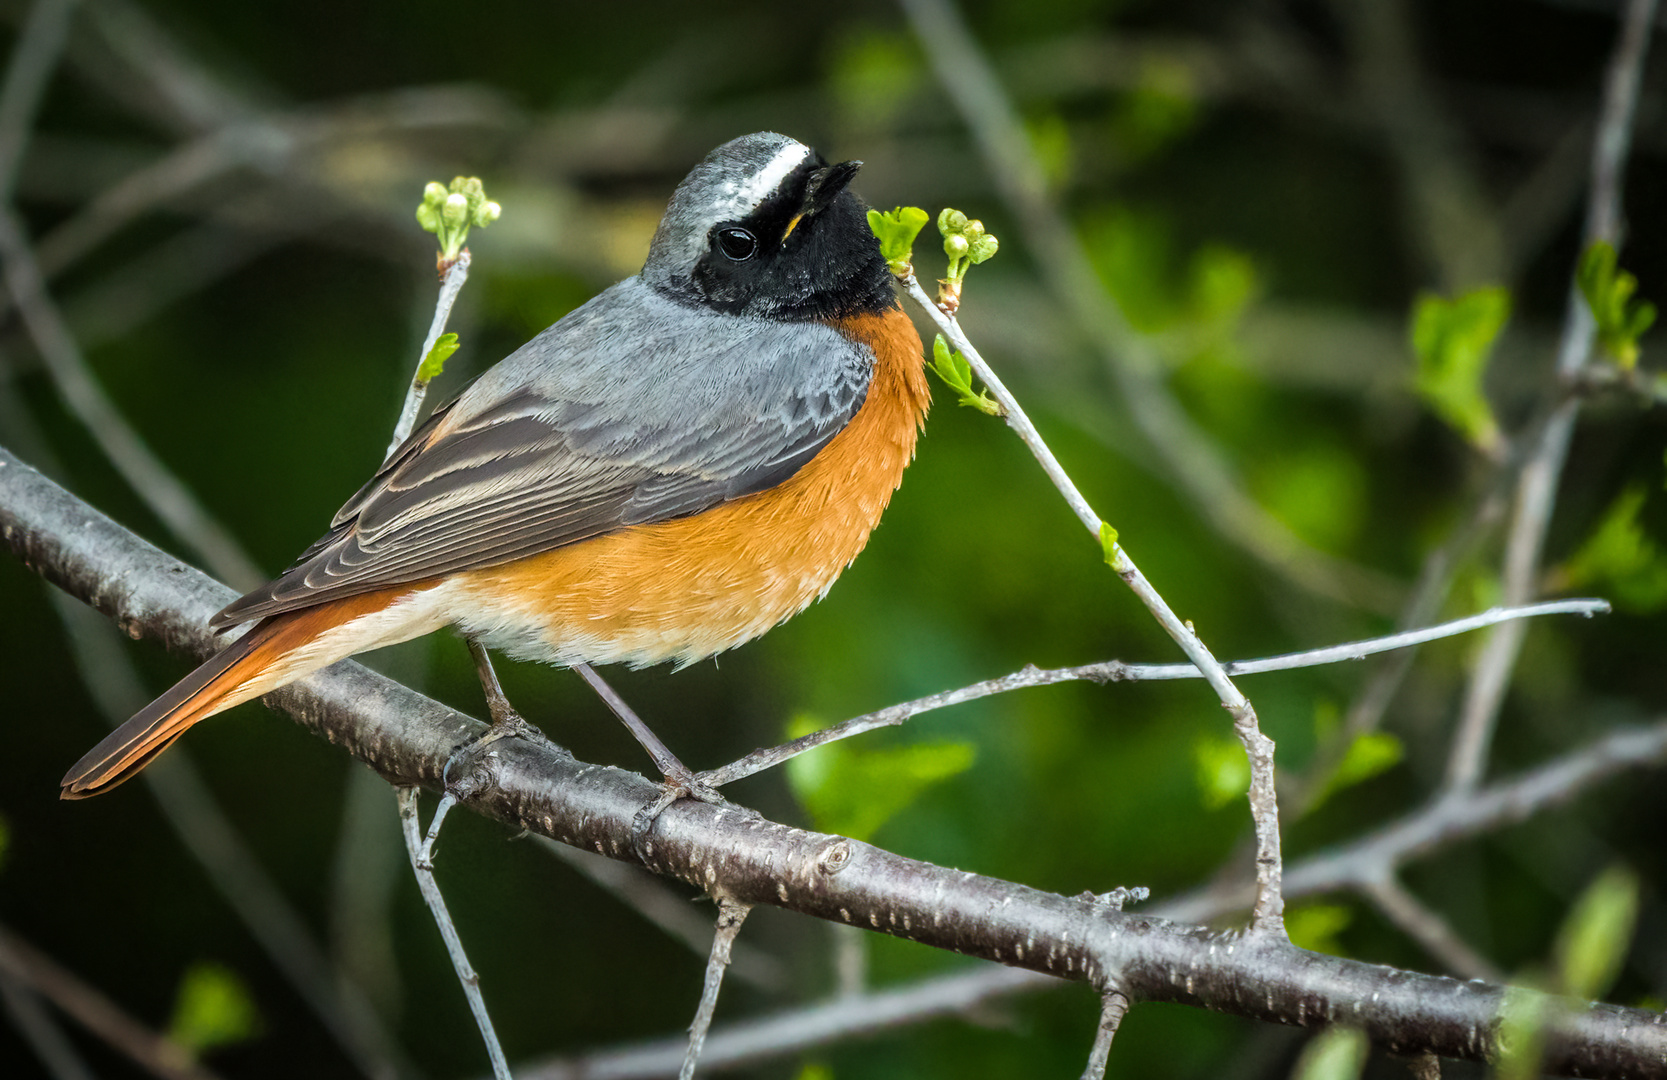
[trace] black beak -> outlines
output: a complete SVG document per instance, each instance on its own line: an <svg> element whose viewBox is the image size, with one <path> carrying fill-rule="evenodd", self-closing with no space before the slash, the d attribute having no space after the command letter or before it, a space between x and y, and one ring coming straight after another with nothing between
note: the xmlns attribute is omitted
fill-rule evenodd
<svg viewBox="0 0 1667 1080"><path fill-rule="evenodd" d="M813 215L826 208L847 187L862 165L861 161L849 161L827 166L811 174L802 197L801 216Z"/></svg>

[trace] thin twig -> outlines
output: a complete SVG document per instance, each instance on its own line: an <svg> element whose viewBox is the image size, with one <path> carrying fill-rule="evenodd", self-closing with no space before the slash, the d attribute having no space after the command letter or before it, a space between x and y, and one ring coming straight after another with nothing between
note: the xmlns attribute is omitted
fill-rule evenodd
<svg viewBox="0 0 1667 1080"><path fill-rule="evenodd" d="M697 780L716 788L778 765L813 748L884 727L899 725L921 714L1015 690L1072 681L1115 682L1190 679L1203 677L1195 664L1139 664L1110 660L1072 667L1044 670L1031 665L1014 673L889 706L768 749L757 750L730 764L697 775ZM1560 613L1590 616L1610 611L1609 602L1597 599L1570 599L1509 608L1493 608L1478 614L1433 626L1366 640L1267 658L1225 662L1221 668L1232 677L1358 660L1374 654L1413 647L1510 620Z"/></svg>
<svg viewBox="0 0 1667 1080"><path fill-rule="evenodd" d="M142 773L163 817L258 944L357 1067L369 1077L390 1078L410 1071L393 1037L359 987L337 970L306 924L222 808L184 748L176 747L165 759ZM107 722L114 726L136 711L148 697L128 654L119 647L114 630L93 611L56 590L52 600L64 625L81 681Z"/></svg>
<svg viewBox="0 0 1667 1080"><path fill-rule="evenodd" d="M672 938L698 953L709 951L713 924L684 895L643 869L539 836L534 837L537 846L566 864ZM731 975L760 989L778 995L791 986L786 964L770 952L737 941L731 953Z"/></svg>
<svg viewBox="0 0 1667 1080"><path fill-rule="evenodd" d="M1049 291L1095 344L1124 401L1128 416L1166 463L1170 478L1224 539L1241 545L1266 565L1305 588L1335 599L1381 606L1394 588L1378 576L1311 547L1249 497L1211 437L1194 423L1159 378L1163 366L1155 343L1132 327L1115 299L1107 294L1080 240L1049 197L1046 181L1018 115L986 57L950 0L899 0L937 76L972 133L999 191L1017 220Z"/></svg>
<svg viewBox="0 0 1667 1080"><path fill-rule="evenodd" d="M1407 0L1377 0L1367 4L1338 0L1332 5L1349 36L1355 63L1359 94L1380 127L1391 156L1399 172L1414 240L1437 274L1442 290L1450 292L1498 281L1501 277L1503 242L1499 223L1477 177L1462 131L1442 112L1422 77L1411 13Z"/></svg>
<svg viewBox="0 0 1667 1080"><path fill-rule="evenodd" d="M1621 178L1629 148L1642 73L1658 0L1630 0L1606 78L1604 100L1593 149L1590 192L1582 248L1599 238L1620 245ZM1505 603L1523 603L1534 594L1545 538L1555 505L1556 491L1579 410L1579 397L1570 397L1557 407L1527 459L1518 482L1515 511L1507 541L1502 592ZM1483 774L1500 709L1527 629L1519 624L1508 624L1493 632L1479 655L1463 704L1444 783L1449 791L1461 791L1475 786ZM1571 380L1588 364L1595 325L1584 300L1571 280L1556 371L1561 380Z"/></svg>
<svg viewBox="0 0 1667 1080"><path fill-rule="evenodd" d="M1251 780L1248 794L1256 839L1258 894L1252 917L1252 929L1283 934L1280 844L1274 774L1274 743L1260 732L1253 706L1237 688L1189 624L1178 618L1118 543L1112 541L1106 554L1114 570L1199 670L1230 715L1250 761ZM1102 542L1103 521L1077 489L1011 393L963 333L957 321L929 298L910 271L899 277L905 291L932 318L1005 411L1004 419L1037 459L1041 467L1096 542Z"/></svg>
<svg viewBox="0 0 1667 1080"><path fill-rule="evenodd" d="M433 873L433 866L423 858L424 845L418 820L418 788L401 786L396 789L403 834L412 867L424 899L440 932L486 1047L496 1080L511 1080L511 1074L484 1003L479 978L470 965Z"/></svg>
<svg viewBox="0 0 1667 1080"><path fill-rule="evenodd" d="M396 790L403 832L414 874L437 927L440 932L484 1042L496 1080L509 1080L509 1069L479 987L479 977L472 969L433 873L433 852L443 821L456 802L447 783L425 835L418 837L418 787L398 786ZM389 460L412 432L427 391L428 380L422 377L423 363L443 332L458 293L466 282L470 257L466 249L442 273L441 289L434 314L385 457ZM513 716L484 647L471 638L469 644L472 656L481 668L482 684L492 710L497 731L504 725L505 715Z"/></svg>
<svg viewBox="0 0 1667 1080"><path fill-rule="evenodd" d="M215 575L237 587L252 588L267 578L243 553L232 535L205 510L192 492L159 460L115 406L92 373L44 287L19 221L10 209L0 205L0 257L7 286L60 394L112 465L177 538L193 550Z"/></svg>
<svg viewBox="0 0 1667 1080"><path fill-rule="evenodd" d="M57 68L71 20L80 0L36 0L14 45L0 89L0 204L10 202L33 123L48 82Z"/></svg>
<svg viewBox="0 0 1667 1080"><path fill-rule="evenodd" d="M1352 840L1301 859L1288 868L1285 879L1287 895L1293 897L1364 888L1388 876L1408 862L1460 842L1523 821L1551 807L1569 801L1598 784L1628 770L1667 764L1667 722L1666 718L1647 727L1616 730L1596 742L1509 779L1437 799L1399 819ZM1213 885L1150 907L1150 914L1186 922L1205 922L1248 905L1253 896L1251 883L1241 880Z"/></svg>
<svg viewBox="0 0 1667 1080"><path fill-rule="evenodd" d="M690 1029L689 1043L679 1074L679 1080L692 1080L711 1025L717 1001L734 942L752 906L721 897L717 901L719 911L710 955L704 978L702 996Z"/></svg>
<svg viewBox="0 0 1667 1080"><path fill-rule="evenodd" d="M360 1070L370 1077L389 1078L410 1071L389 1031L357 985L337 971L306 925L255 855L196 770L188 748L176 747L166 760L142 774L164 819L258 944ZM50 596L71 648L71 655L96 709L113 728L137 710L149 697L128 654L115 644L115 632L104 619L66 594L53 590ZM33 437L32 457L45 468L57 468L49 447Z"/></svg>
<svg viewBox="0 0 1667 1080"><path fill-rule="evenodd" d="M1114 989L1103 992L1101 1016L1091 1053L1082 1074L1082 1080L1103 1080L1112 1043L1118 1029L1130 1006L1129 997Z"/></svg>
<svg viewBox="0 0 1667 1080"><path fill-rule="evenodd" d="M0 1003L13 1028L33 1052L52 1080L95 1080L94 1076L37 996L5 967L0 965Z"/></svg>
<svg viewBox="0 0 1667 1080"><path fill-rule="evenodd" d="M1421 945L1430 955L1440 961L1453 973L1465 978L1502 981L1505 976L1495 965L1465 942L1441 915L1428 907L1402 885L1392 873L1362 886L1362 891L1386 918Z"/></svg>
<svg viewBox="0 0 1667 1080"><path fill-rule="evenodd" d="M385 457L390 458L409 436L414 428L427 392L428 380L421 375L424 363L443 333L456 299L467 279L472 255L465 248L443 271L440 291L431 325L420 351L411 381Z"/></svg>
<svg viewBox="0 0 1667 1080"><path fill-rule="evenodd" d="M5 927L0 925L0 969L52 1003L103 1042L154 1075L169 1080L213 1080L210 1073L193 1063L182 1048L138 1022L103 994L41 952L30 946Z"/></svg>

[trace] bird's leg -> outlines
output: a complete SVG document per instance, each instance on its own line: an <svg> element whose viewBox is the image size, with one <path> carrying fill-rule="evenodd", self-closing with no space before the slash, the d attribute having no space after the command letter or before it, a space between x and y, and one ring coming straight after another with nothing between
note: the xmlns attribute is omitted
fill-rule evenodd
<svg viewBox="0 0 1667 1080"><path fill-rule="evenodd" d="M460 755L466 752L472 753L502 738L511 737L542 739L542 733L522 718L511 705L503 691L485 646L471 638L468 643L492 721L491 725L485 733L461 747L447 763L447 772Z"/></svg>
<svg viewBox="0 0 1667 1080"><path fill-rule="evenodd" d="M467 643L475 665L492 722L491 736L495 731L494 739L518 733L519 729L531 726L518 714L509 702L498 679L485 646L471 638Z"/></svg>
<svg viewBox="0 0 1667 1080"><path fill-rule="evenodd" d="M442 770L442 798L432 819L419 855L425 865L432 866L433 847L443 820L453 803L471 794L471 786L484 778L466 774L454 783L452 776L454 767L474 758L482 749L503 738L512 737L547 742L541 732L522 718L507 700L485 647L471 638L468 642L492 721L486 731L458 746L447 760Z"/></svg>
<svg viewBox="0 0 1667 1080"><path fill-rule="evenodd" d="M627 728L649 755L668 783L692 789L694 782L693 774L646 725L620 696L588 663L579 662L572 667L590 686Z"/></svg>
<svg viewBox="0 0 1667 1080"><path fill-rule="evenodd" d="M645 807L635 816L632 829L634 844L638 852L646 858L645 842L654 822L665 808L681 798L690 797L711 803L724 801L715 789L701 782L663 743L620 696L588 663L579 662L572 667L591 687L627 728L649 755L665 781L664 791L659 799Z"/></svg>
<svg viewBox="0 0 1667 1080"><path fill-rule="evenodd" d="M452 789L451 771L462 759L503 738L512 737L542 740L542 733L522 718L511 705L503 691L485 647L477 641L469 638L468 646L475 665L492 722L486 731L459 746L448 759L442 771L442 787L448 792Z"/></svg>

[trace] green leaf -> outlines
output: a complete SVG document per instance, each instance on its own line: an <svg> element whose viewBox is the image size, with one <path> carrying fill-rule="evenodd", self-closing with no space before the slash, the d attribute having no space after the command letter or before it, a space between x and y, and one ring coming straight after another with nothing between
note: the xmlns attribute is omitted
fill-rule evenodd
<svg viewBox="0 0 1667 1080"><path fill-rule="evenodd" d="M950 349L944 335L940 334L935 337L933 345L933 370L946 385L960 394L965 395L971 392L970 377L970 365L966 370L967 374L963 374L963 368L956 363L957 353Z"/></svg>
<svg viewBox="0 0 1667 1080"><path fill-rule="evenodd" d="M1308 1042L1291 1074L1293 1080L1357 1080L1361 1075L1367 1060L1369 1043L1364 1032L1351 1027L1330 1026Z"/></svg>
<svg viewBox="0 0 1667 1080"><path fill-rule="evenodd" d="M1229 736L1198 738L1193 744L1195 775L1205 806L1210 809L1218 809L1246 795L1250 781L1250 768L1241 743Z"/></svg>
<svg viewBox="0 0 1667 1080"><path fill-rule="evenodd" d="M1645 532L1640 513L1648 498L1643 485L1634 485L1625 489L1610 506L1591 535L1564 566L1564 579L1569 588L1599 586L1622 608L1645 614L1656 612L1667 606L1667 555Z"/></svg>
<svg viewBox="0 0 1667 1080"><path fill-rule="evenodd" d="M11 828L9 822L4 816L0 814L0 868L3 868L7 858L11 841Z"/></svg>
<svg viewBox="0 0 1667 1080"><path fill-rule="evenodd" d="M1055 113L1047 113L1030 118L1025 125L1035 160L1049 188L1057 188L1069 179L1075 155L1069 128L1064 118Z"/></svg>
<svg viewBox="0 0 1667 1080"><path fill-rule="evenodd" d="M1501 1008L1497 1039L1496 1080L1538 1080L1544 1047L1544 1030L1554 1001L1541 992L1523 987L1507 987Z"/></svg>
<svg viewBox="0 0 1667 1080"><path fill-rule="evenodd" d="M1168 222L1153 211L1115 204L1086 220L1082 229L1083 242L1105 288L1117 301L1135 329L1151 334L1175 328L1184 316L1174 283L1175 245Z"/></svg>
<svg viewBox="0 0 1667 1080"><path fill-rule="evenodd" d="M241 979L230 969L212 962L199 962L188 968L181 981L168 1029L168 1037L195 1057L205 1050L245 1041L259 1031L260 1019L250 994Z"/></svg>
<svg viewBox="0 0 1667 1080"><path fill-rule="evenodd" d="M1510 314L1511 300L1506 288L1496 286L1479 288L1449 300L1426 292L1416 302L1411 329L1411 340L1417 363L1415 390L1444 420L1481 449L1495 449L1500 439L1497 423L1482 389L1483 376L1495 343Z"/></svg>
<svg viewBox="0 0 1667 1080"><path fill-rule="evenodd" d="M931 368L946 385L956 392L959 404L977 409L989 415L1002 415L1002 406L983 391L974 392L970 362L957 350L952 350L941 333L934 338Z"/></svg>
<svg viewBox="0 0 1667 1080"><path fill-rule="evenodd" d="M877 750L856 748L847 741L824 745L787 762L788 782L819 830L865 841L894 816L907 808L929 787L969 769L976 755L972 744L959 742L920 743ZM790 727L790 738L815 730L815 725L803 717Z"/></svg>
<svg viewBox="0 0 1667 1080"><path fill-rule="evenodd" d="M1187 304L1191 317L1212 328L1226 328L1235 323L1257 296L1260 285L1254 261L1244 252L1219 244L1208 244L1199 248L1192 256L1187 271Z"/></svg>
<svg viewBox="0 0 1667 1080"><path fill-rule="evenodd" d="M1368 732L1357 737L1350 745L1336 771L1314 802L1315 808L1337 792L1370 779L1388 770L1401 762L1405 753L1404 744L1395 736L1385 732Z"/></svg>
<svg viewBox="0 0 1667 1080"><path fill-rule="evenodd" d="M1599 344L1622 368L1630 370L1636 365L1640 351L1637 339L1654 324L1657 314L1656 306L1646 301L1632 299L1638 284L1635 276L1618 268L1618 256L1613 244L1600 240L1592 242L1582 255L1576 276L1578 286L1596 323Z"/></svg>
<svg viewBox="0 0 1667 1080"><path fill-rule="evenodd" d="M1352 923L1353 911L1349 907L1337 904L1312 903L1293 907L1287 911L1285 918L1287 932L1291 942L1301 948L1333 955L1347 955L1338 940L1338 935Z"/></svg>
<svg viewBox="0 0 1667 1080"><path fill-rule="evenodd" d="M1147 159L1171 145L1195 127L1201 114L1196 72L1189 63L1179 58L1155 53L1140 64L1135 87L1114 100L1110 122L1111 132L1118 152L1136 161Z"/></svg>
<svg viewBox="0 0 1667 1080"><path fill-rule="evenodd" d="M870 228L879 242L882 255L895 276L912 271L912 245L929 219L924 210L911 206L895 208L890 214L870 209L867 215Z"/></svg>
<svg viewBox="0 0 1667 1080"><path fill-rule="evenodd" d="M862 29L838 46L829 63L827 88L842 121L841 129L888 130L894 119L909 107L911 97L926 81L926 69L912 34Z"/></svg>
<svg viewBox="0 0 1667 1080"><path fill-rule="evenodd" d="M445 333L437 340L419 366L415 379L424 385L442 373L445 362L459 347L457 333Z"/></svg>
<svg viewBox="0 0 1667 1080"><path fill-rule="evenodd" d="M1554 952L1560 990L1580 999L1599 999L1611 989L1619 973L1634 931L1639 905L1639 880L1634 872L1622 866L1613 866L1598 876L1576 902L1560 930Z"/></svg>
<svg viewBox="0 0 1667 1080"><path fill-rule="evenodd" d="M1121 561L1118 552L1118 530L1102 519L1099 526L1099 537L1105 562L1116 569Z"/></svg>
<svg viewBox="0 0 1667 1080"><path fill-rule="evenodd" d="M1341 552L1347 550L1365 524L1370 506L1371 476L1346 444L1317 441L1305 444L1289 440L1290 447L1257 456L1250 466L1250 477L1258 500L1296 534L1319 549Z"/></svg>

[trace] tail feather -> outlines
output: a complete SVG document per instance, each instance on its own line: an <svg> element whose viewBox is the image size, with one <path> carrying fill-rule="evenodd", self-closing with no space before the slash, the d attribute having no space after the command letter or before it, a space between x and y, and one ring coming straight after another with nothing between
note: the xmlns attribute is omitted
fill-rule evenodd
<svg viewBox="0 0 1667 1080"><path fill-rule="evenodd" d="M356 635L352 632L355 621L438 584L430 581L364 594L266 617L106 737L70 769L61 782L61 798L78 799L100 794L134 776L196 722L267 692L361 650L398 642L436 629L447 621L433 611L415 610L403 621L373 625Z"/></svg>
<svg viewBox="0 0 1667 1080"><path fill-rule="evenodd" d="M230 644L103 739L68 771L61 782L61 798L80 799L103 793L130 778L171 745L190 726L245 699L228 702L227 698L256 672L250 660L261 661L268 650L259 648L277 637L279 618L259 623L244 636Z"/></svg>

